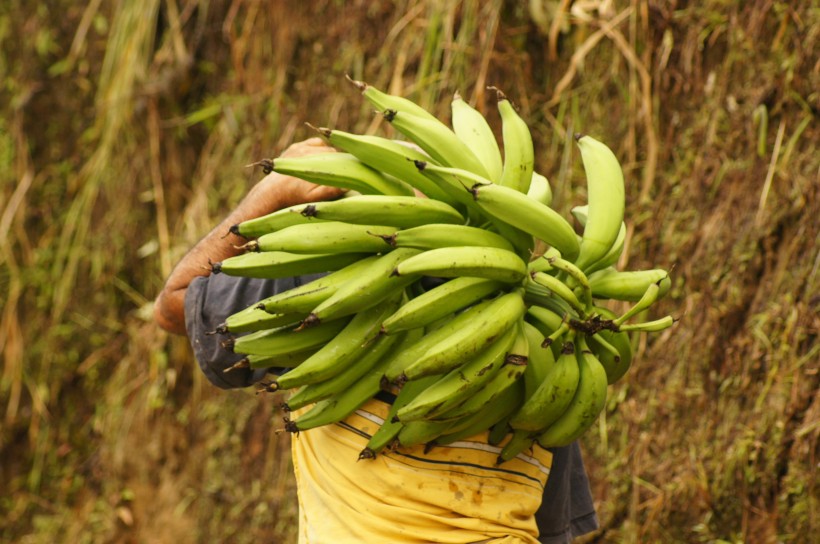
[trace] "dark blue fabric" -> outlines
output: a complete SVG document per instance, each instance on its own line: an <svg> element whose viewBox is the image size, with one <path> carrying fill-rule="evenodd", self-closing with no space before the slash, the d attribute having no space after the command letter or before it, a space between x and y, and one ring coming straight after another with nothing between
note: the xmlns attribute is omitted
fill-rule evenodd
<svg viewBox="0 0 820 544"><path fill-rule="evenodd" d="M213 384L223 389L246 387L263 380L266 370L237 369L227 373L222 372L243 357L224 348L221 344L228 336L221 334L211 334L229 315L255 304L264 298L310 281L322 275L266 280L233 277L222 274L196 278L188 288L185 301L186 326L195 356L202 371ZM539 542L546 544L564 544L599 527L582 458L579 445L575 443L566 447L553 449L553 462L541 507L535 515L540 533ZM441 282L432 280L425 288L431 288Z"/></svg>

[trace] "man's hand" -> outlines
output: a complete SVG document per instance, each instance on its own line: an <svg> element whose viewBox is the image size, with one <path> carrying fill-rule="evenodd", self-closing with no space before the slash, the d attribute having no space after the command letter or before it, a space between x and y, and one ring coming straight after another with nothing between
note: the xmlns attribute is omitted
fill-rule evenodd
<svg viewBox="0 0 820 544"><path fill-rule="evenodd" d="M209 275L208 264L219 262L241 252L237 247L247 240L228 233L231 226L246 220L262 216L293 205L337 198L344 193L343 189L318 185L296 178L272 172L256 184L234 210L213 230L195 245L181 260L174 269L156 300L154 311L155 320L161 328L173 333L182 335L186 334L184 310L184 299L188 286L195 277ZM313 138L291 145L280 156L296 157L335 151L318 138Z"/></svg>

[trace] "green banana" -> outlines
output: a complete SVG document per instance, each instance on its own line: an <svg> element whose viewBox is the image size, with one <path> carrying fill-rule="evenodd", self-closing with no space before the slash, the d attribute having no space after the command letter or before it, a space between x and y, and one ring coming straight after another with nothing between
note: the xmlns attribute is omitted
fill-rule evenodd
<svg viewBox="0 0 820 544"><path fill-rule="evenodd" d="M215 332L220 334L229 333L233 334L258 331L276 328L292 324L294 327L303 319L307 316L307 312L295 313L268 313L264 309L254 306L240 311L228 316L224 322L217 327Z"/></svg>
<svg viewBox="0 0 820 544"><path fill-rule="evenodd" d="M445 202L453 206L458 202L441 189L436 183L418 171L414 164L414 160L425 161L430 159L426 154L405 144L379 136L371 135L359 135L334 129L320 128L318 130L328 143L353 155L366 164L372 167L401 180L419 191L429 198Z"/></svg>
<svg viewBox="0 0 820 544"><path fill-rule="evenodd" d="M358 81L347 78L378 111L384 111L390 109L394 109L400 111L405 111L414 115L434 121L439 121L436 117L424 108L408 98L392 94L387 93L362 81Z"/></svg>
<svg viewBox="0 0 820 544"><path fill-rule="evenodd" d="M507 283L519 283L527 275L526 264L516 254L508 250L491 247L464 246L460 247L439 248L425 251L400 263L394 273L399 276L409 275L426 275L438 277L472 276L498 280Z"/></svg>
<svg viewBox="0 0 820 544"><path fill-rule="evenodd" d="M303 215L299 212L304 208L304 204L290 206L256 218L246 220L231 226L229 230L233 234L247 238L255 238L262 235L294 225L320 221L319 219Z"/></svg>
<svg viewBox="0 0 820 544"><path fill-rule="evenodd" d="M520 378L524 368L516 365L505 365L492 381L474 396L462 405L466 409L459 410L460 416L456 416L456 411L448 412L448 416L457 417L450 428L433 441L435 445L446 445L475 436L490 429L503 421L504 425L498 425L506 431L506 420L520 407L523 400L523 388ZM478 397L478 402L472 401ZM487 389L488 393L482 394Z"/></svg>
<svg viewBox="0 0 820 544"><path fill-rule="evenodd" d="M551 349L542 345L546 337L535 326L525 320L522 325L525 338L529 344L528 361L523 376L525 391L525 399L530 398L546 377L555 365L555 357Z"/></svg>
<svg viewBox="0 0 820 544"><path fill-rule="evenodd" d="M257 251L281 251L293 253L376 253L390 250L392 246L385 241L399 231L398 227L353 224L334 221L296 225L263 235L243 246L246 250Z"/></svg>
<svg viewBox="0 0 820 544"><path fill-rule="evenodd" d="M379 236L392 247L409 247L428 250L445 247L467 246L494 247L511 251L515 250L510 242L502 236L485 229L464 225L440 224L429 224L406 229L398 230L393 233Z"/></svg>
<svg viewBox="0 0 820 544"><path fill-rule="evenodd" d="M290 327L258 331L222 342L224 346L236 353L275 356L279 356L320 347L334 337L347 325L348 319L337 319L306 330L297 330Z"/></svg>
<svg viewBox="0 0 820 544"><path fill-rule="evenodd" d="M531 132L524 120L520 117L511 103L501 91L496 89L498 101L497 105L502 122L502 135L504 146L504 162L502 174L498 184L508 187L526 195L530 187L533 173L534 161L534 150Z"/></svg>
<svg viewBox="0 0 820 544"><path fill-rule="evenodd" d="M545 379L508 422L513 429L534 432L543 430L562 415L572 400L579 383L579 366L576 358L574 341L567 341L562 348L561 353L554 366Z"/></svg>
<svg viewBox="0 0 820 544"><path fill-rule="evenodd" d="M677 321L671 314L666 316L652 321L632 324L625 324L620 326L619 330L623 332L658 332L671 327Z"/></svg>
<svg viewBox="0 0 820 544"><path fill-rule="evenodd" d="M598 260L584 268L584 272L588 275L594 272L614 265L618 262L623 251L626 237L626 224L622 221L616 238L612 245L605 255ZM571 211L572 215L579 221L583 228L586 224L589 206L584 205L575 207Z"/></svg>
<svg viewBox="0 0 820 544"><path fill-rule="evenodd" d="M400 297L394 296L383 303L358 312L338 334L313 355L294 369L284 374L275 381L279 389L289 389L330 379L342 372L352 364L357 364L370 347L370 345L379 334L381 322L399 306Z"/></svg>
<svg viewBox="0 0 820 544"><path fill-rule="evenodd" d="M579 371L578 385L573 398L568 407L561 416L542 431L536 438L537 442L545 448L565 446L580 437L595 421L605 406L606 402L608 385L607 376L603 366L589 349L582 334L578 337L577 352L577 364Z"/></svg>
<svg viewBox="0 0 820 544"><path fill-rule="evenodd" d="M501 464L512 459L518 455L531 448L534 444L534 432L517 429L515 428L510 439L502 448L497 459L497 464Z"/></svg>
<svg viewBox="0 0 820 544"><path fill-rule="evenodd" d="M530 234L536 238L556 248L566 260L573 261L578 254L579 244L575 232L570 224L560 215L551 208L514 189L496 184L476 184L470 189L476 201L483 210L490 215L514 227Z"/></svg>
<svg viewBox="0 0 820 544"><path fill-rule="evenodd" d="M403 335L391 336L393 337L383 336L377 337L360 353L360 357L330 379L304 385L297 390L286 402L287 411L297 410L312 403L331 397L349 387L380 361L391 349L394 345L402 343Z"/></svg>
<svg viewBox="0 0 820 544"><path fill-rule="evenodd" d="M632 271L619 271L610 267L593 273L588 276L591 290L594 297L602 299L611 299L636 302L641 299L649 286L654 283L659 283L658 299L662 298L668 291L671 285L667 270L661 269L651 269Z"/></svg>
<svg viewBox="0 0 820 544"><path fill-rule="evenodd" d="M501 178L503 167L503 162L501 153L493 131L483 114L469 104L456 92L451 103L451 111L452 115L451 124L456 135L467 147L471 149L482 164L487 172L490 179L496 181Z"/></svg>
<svg viewBox="0 0 820 544"><path fill-rule="evenodd" d="M529 276L531 281L544 287L551 291L557 297L569 304L572 309L576 311L579 315L584 316L587 312L587 305L581 302L570 287L557 278L544 272L535 272Z"/></svg>
<svg viewBox="0 0 820 544"><path fill-rule="evenodd" d="M402 291L406 286L418 279L416 275L403 276L401 277L392 275L393 270L404 260L410 258L419 253L418 249L400 248L378 257L367 269L362 271L358 276L347 281L333 294L314 308L303 322L304 327L310 327L327 320L332 320L339 317L354 314L379 304L393 293Z"/></svg>
<svg viewBox="0 0 820 544"><path fill-rule="evenodd" d="M315 352L319 348L312 348L302 351L291 352L283 354L271 356L267 355L249 354L234 365L229 369L246 367L254 369L263 368L292 368L297 366ZM227 369L223 372L231 371Z"/></svg>
<svg viewBox="0 0 820 544"><path fill-rule="evenodd" d="M317 202L302 206L300 213L306 216L326 220L360 224L373 224L408 228L431 223L464 224L464 218L459 212L446 203L431 199L408 196L358 195L337 200Z"/></svg>
<svg viewBox="0 0 820 544"><path fill-rule="evenodd" d="M399 383L398 379L405 367L413 363L428 351L439 343L451 337L480 318L495 299L482 301L466 309L452 317L447 316L436 321L425 327L426 334L415 343L406 347L403 351L395 353L392 358L384 377L386 384L393 383Z"/></svg>
<svg viewBox="0 0 820 544"><path fill-rule="evenodd" d="M537 172L533 172L529 190L526 192L528 197L541 203L547 206L551 206L553 199L553 195L550 183L545 176Z"/></svg>
<svg viewBox="0 0 820 544"><path fill-rule="evenodd" d="M403 422L407 422L422 419L430 419L440 415L462 402L491 379L504 362L505 358L517 335L518 327L512 326L489 345L479 351L470 359L441 377L413 400L397 412L396 417Z"/></svg>
<svg viewBox="0 0 820 544"><path fill-rule="evenodd" d="M321 426L338 422L346 418L372 398L380 389L380 382L385 370L385 366L389 359L384 358L364 374L361 378L346 389L333 396L318 402L310 409L293 420L285 418L285 429L290 432L297 432L304 431Z"/></svg>
<svg viewBox="0 0 820 544"><path fill-rule="evenodd" d="M553 268L562 272L566 275L572 284L577 286L577 289L581 291L584 305L584 314L588 312L592 307L592 297L591 288L587 277L582 270L570 262L558 257L551 257L546 259Z"/></svg>
<svg viewBox="0 0 820 544"><path fill-rule="evenodd" d="M414 192L411 186L393 177L389 177L377 170L365 164L352 154L339 152L328 152L295 157L280 157L267 162L272 170L280 174L294 176L317 184L348 189L364 194L403 196L413 196Z"/></svg>
<svg viewBox="0 0 820 544"><path fill-rule="evenodd" d="M301 285L272 295L255 304L250 308L259 308L271 314L292 313L308 313L319 304L328 298L350 279L358 277L362 272L368 269L380 256L370 255L340 269Z"/></svg>
<svg viewBox="0 0 820 544"><path fill-rule="evenodd" d="M580 248L575 264L582 270L604 257L616 241L624 217L625 195L623 172L616 156L606 145L589 136L576 135L576 139L582 158L588 184L588 216L584 227Z"/></svg>
<svg viewBox="0 0 820 544"><path fill-rule="evenodd" d="M435 344L414 361L402 370L399 381L401 382L432 374L443 374L461 365L483 349L502 333L511 327L526 311L520 291L514 291L500 296L489 303L480 314L449 337Z"/></svg>
<svg viewBox="0 0 820 544"><path fill-rule="evenodd" d="M211 264L211 270L213 274L222 273L232 276L273 279L339 270L369 255L360 253L297 254L288 252L270 251L268 252L254 252L246 253L227 258L220 262Z"/></svg>
<svg viewBox="0 0 820 544"><path fill-rule="evenodd" d="M455 278L440 285L410 300L404 304L392 315L385 319L382 325L382 331L386 334L393 334L397 332L425 326L455 312L499 291L504 283L489 279L463 276Z"/></svg>
<svg viewBox="0 0 820 544"><path fill-rule="evenodd" d="M589 346L604 368L607 376L607 380L610 385L615 383L623 377L631 366L632 356L632 345L627 333L602 330L593 335L589 336L588 342Z"/></svg>
<svg viewBox="0 0 820 544"><path fill-rule="evenodd" d="M649 285L641 298L629 309L613 321L616 326L621 325L634 316L647 309L656 302L660 294L661 286L660 288L661 280L658 281Z"/></svg>
<svg viewBox="0 0 820 544"><path fill-rule="evenodd" d="M485 178L489 176L484 166L473 152L448 126L436 119L432 119L412 114L406 111L387 109L383 113L386 120L397 130L403 134L420 147L434 160L443 165L457 167L480 174Z"/></svg>
<svg viewBox="0 0 820 544"><path fill-rule="evenodd" d="M407 422L402 422L397 437L398 444L404 447L410 447L430 442L449 430L453 425L453 421L429 420L420 419Z"/></svg>

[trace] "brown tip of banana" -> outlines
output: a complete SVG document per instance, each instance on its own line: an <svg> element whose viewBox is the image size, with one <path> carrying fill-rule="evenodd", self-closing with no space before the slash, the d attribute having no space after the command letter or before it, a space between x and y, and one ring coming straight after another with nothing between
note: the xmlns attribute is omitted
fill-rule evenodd
<svg viewBox="0 0 820 544"><path fill-rule="evenodd" d="M222 373L228 373L235 370L241 369L250 368L250 363L247 357L246 357L238 361L231 366L224 369Z"/></svg>
<svg viewBox="0 0 820 544"><path fill-rule="evenodd" d="M392 122L397 114L398 113L396 110L388 109L383 112L382 113L384 117L388 122Z"/></svg>
<svg viewBox="0 0 820 544"><path fill-rule="evenodd" d="M367 447L366 447L359 453L358 460L370 459L374 459L376 456L376 452L374 452L371 448Z"/></svg>
<svg viewBox="0 0 820 544"><path fill-rule="evenodd" d="M345 78L359 90L359 91L363 92L367 89L368 85L365 82L352 79L349 75L345 74Z"/></svg>
<svg viewBox="0 0 820 544"><path fill-rule="evenodd" d="M286 417L284 419L285 423L284 428L287 431L291 433L299 433L300 430L295 422Z"/></svg>
<svg viewBox="0 0 820 544"><path fill-rule="evenodd" d="M427 162L422 160L413 160L413 162L416 167L419 171L423 171L426 167L427 166ZM407 160L411 160L413 159L409 159Z"/></svg>
<svg viewBox="0 0 820 544"><path fill-rule="evenodd" d="M499 102L503 101L508 99L505 94L501 90L494 86L488 86L487 89L496 92L496 97L498 102Z"/></svg>
<svg viewBox="0 0 820 544"><path fill-rule="evenodd" d="M567 341L569 342L564 343L562 347L561 353L567 355L573 353L575 348L573 342L571 341Z"/></svg>
<svg viewBox="0 0 820 544"><path fill-rule="evenodd" d="M423 452L425 454L429 453L434 447L438 446L437 442L434 441L436 440L434 440L425 444Z"/></svg>
<svg viewBox="0 0 820 544"><path fill-rule="evenodd" d="M454 92L453 101L460 100L462 99L462 96L461 96L459 91L457 90Z"/></svg>
<svg viewBox="0 0 820 544"><path fill-rule="evenodd" d="M222 341L220 344L223 348L231 352L233 352L234 347L235 343L235 338L231 337Z"/></svg>
<svg viewBox="0 0 820 544"><path fill-rule="evenodd" d="M585 135L582 133L574 133L574 135L573 136L576 141L579 141Z"/></svg>
<svg viewBox="0 0 820 544"><path fill-rule="evenodd" d="M305 319L300 322L299 326L294 329L294 331L299 331L319 324L321 320L317 315L311 312Z"/></svg>
<svg viewBox="0 0 820 544"><path fill-rule="evenodd" d="M207 267L202 267L208 269L214 274L218 274L221 273L222 266L221 262L214 263L209 260L209 266Z"/></svg>

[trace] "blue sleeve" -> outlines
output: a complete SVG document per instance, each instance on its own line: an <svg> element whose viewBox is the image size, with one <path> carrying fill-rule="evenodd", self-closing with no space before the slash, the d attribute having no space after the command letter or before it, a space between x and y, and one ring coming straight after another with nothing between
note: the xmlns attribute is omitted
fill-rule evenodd
<svg viewBox="0 0 820 544"><path fill-rule="evenodd" d="M249 386L261 380L266 374L267 369L236 369L226 373L224 371L242 358L242 355L233 353L223 347L222 342L230 336L213 332L224 322L227 317L258 302L263 299L311 280L313 277L266 280L230 276L223 274L214 274L209 276L195 278L188 287L185 299L185 317L187 333L196 359L202 371L212 384L225 389Z"/></svg>
<svg viewBox="0 0 820 544"><path fill-rule="evenodd" d="M589 482L584 466L579 444L576 442L568 446L553 449L553 462L545 490L542 505L536 513L536 520L539 530L539 541L543 544L568 544L575 538L598 529L598 521L590 489Z"/></svg>

